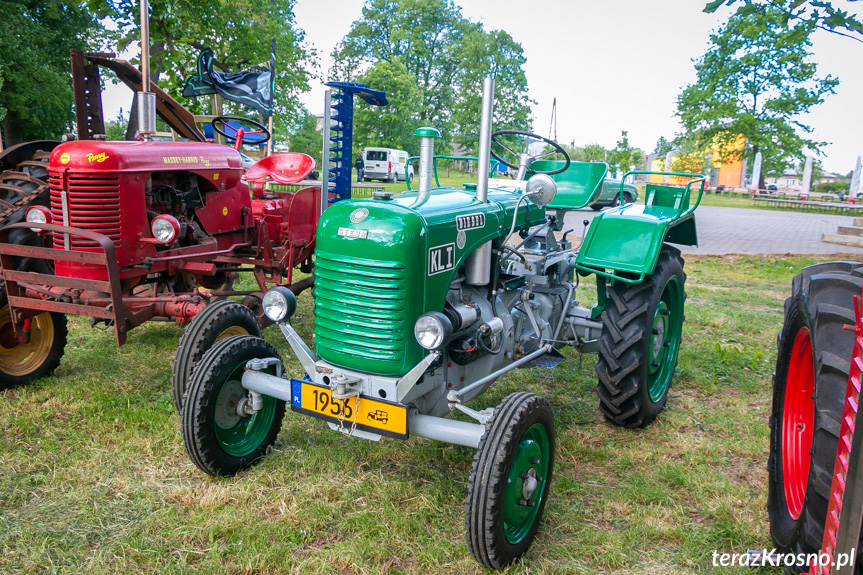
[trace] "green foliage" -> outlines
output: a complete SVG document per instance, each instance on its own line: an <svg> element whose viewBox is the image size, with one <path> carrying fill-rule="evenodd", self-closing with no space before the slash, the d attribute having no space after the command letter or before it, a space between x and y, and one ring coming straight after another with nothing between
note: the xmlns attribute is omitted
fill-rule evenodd
<svg viewBox="0 0 863 575"><path fill-rule="evenodd" d="M298 96L308 89L308 81L313 74L315 51L304 44L304 32L295 25L293 10L296 0L150 0L149 30L150 34L151 78L195 113L210 113L210 98L185 99L180 96L186 78L194 73L198 56L203 47L213 48L216 60L215 67L222 71L235 72L270 60L271 40L276 38L275 122L276 132L284 133L302 117ZM140 39L138 0L88 0L85 4L101 18L111 22L117 29L110 37L119 53ZM225 101L225 113L250 116L250 109Z"/></svg>
<svg viewBox="0 0 863 575"><path fill-rule="evenodd" d="M834 5L845 4L848 8L852 8L849 4L858 0L847 0L843 2L829 2L818 0L714 0L705 5L704 12L712 13L724 5L731 7L737 6L736 14L747 15L768 6L780 10L786 23L792 21L799 22L848 37L858 41L863 41L863 25L858 16Z"/></svg>
<svg viewBox="0 0 863 575"><path fill-rule="evenodd" d="M652 153L657 154L663 156L674 149L674 145L672 141L667 140L664 136L660 136Z"/></svg>
<svg viewBox="0 0 863 575"><path fill-rule="evenodd" d="M322 151L322 134L316 128L317 119L314 115L307 113L288 137L289 151L294 152L304 153L314 158L319 159Z"/></svg>
<svg viewBox="0 0 863 575"><path fill-rule="evenodd" d="M812 28L807 23L790 24L779 9L762 8L756 11L735 13L711 38L711 47L696 63L697 80L678 96L678 114L689 136L695 137L702 150L719 144L721 155L713 160L732 161L743 156L751 160L760 149L763 155L763 173L780 173L802 154L805 148L815 151L823 144L804 137L812 130L797 118L822 101L825 96L833 92L839 81L830 76L818 77L815 63L809 61L810 35ZM747 138L747 145L740 151L735 145L741 133Z"/></svg>
<svg viewBox="0 0 863 575"><path fill-rule="evenodd" d="M633 147L629 144L628 137L628 132L624 130L621 133L621 140L618 141L615 148L609 151L608 157L609 171L612 172L619 169L622 175L631 170L643 169L645 161L645 154L641 149Z"/></svg>
<svg viewBox="0 0 863 575"><path fill-rule="evenodd" d="M680 136L674 140L674 147L675 153L672 157L670 165L670 172L683 173L701 174L705 172L707 158L704 149L698 139L693 137Z"/></svg>
<svg viewBox="0 0 863 575"><path fill-rule="evenodd" d="M373 88L385 90L390 103L386 106L370 106L355 98L354 133L354 146L357 154L365 147L392 147L408 151L412 155L418 154L418 143L413 135L417 126L415 118L422 101L422 91L399 57L389 61L385 60L376 62L356 80ZM447 151L438 149L438 153L447 153Z"/></svg>
<svg viewBox="0 0 863 575"><path fill-rule="evenodd" d="M55 0L4 0L0 5L0 77L3 84L0 94L0 115L3 119L3 134L6 145L34 139L56 139L70 128L73 119L69 53L70 49L86 49L93 46L91 38L98 35L99 27L94 18L77 4Z"/></svg>
<svg viewBox="0 0 863 575"><path fill-rule="evenodd" d="M608 159L609 151L599 144L595 143L590 143L581 147L563 146L569 155L572 161L583 162L606 162Z"/></svg>
<svg viewBox="0 0 863 575"><path fill-rule="evenodd" d="M850 182L846 181L834 181L832 182L822 182L813 184L812 191L816 193L834 193L843 192L847 194L850 188Z"/></svg>
<svg viewBox="0 0 863 575"><path fill-rule="evenodd" d="M390 105L380 109L359 109L355 118L355 142L359 149L373 144L404 149L413 154L418 153L418 143L412 134L419 126L433 126L441 130L442 138L437 143L438 150L448 151L445 146L454 140L472 153L477 139L482 78L491 74L496 78L495 128L512 127L530 129L530 101L527 96L527 82L521 67L525 61L521 47L505 31L486 32L481 25L465 19L452 0L367 0L360 17L332 54L336 64L330 75L339 80L364 82L387 93Z"/></svg>
<svg viewBox="0 0 863 575"><path fill-rule="evenodd" d="M115 119L105 123L105 133L108 140L117 141L124 140L129 119L128 114L125 114L121 107Z"/></svg>

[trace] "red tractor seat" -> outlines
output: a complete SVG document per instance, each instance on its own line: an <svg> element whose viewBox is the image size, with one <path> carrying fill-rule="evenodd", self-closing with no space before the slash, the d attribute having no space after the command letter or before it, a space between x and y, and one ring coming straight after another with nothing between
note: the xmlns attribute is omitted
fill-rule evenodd
<svg viewBox="0 0 863 575"><path fill-rule="evenodd" d="M305 154L288 152L289 153L277 153L260 159L245 172L245 179L250 182L263 184L269 180L279 184L290 185L300 182L314 169L316 164L313 158Z"/></svg>

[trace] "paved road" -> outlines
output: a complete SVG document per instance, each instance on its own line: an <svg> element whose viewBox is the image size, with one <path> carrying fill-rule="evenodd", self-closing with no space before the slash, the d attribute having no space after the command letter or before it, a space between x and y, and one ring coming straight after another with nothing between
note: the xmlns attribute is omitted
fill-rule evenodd
<svg viewBox="0 0 863 575"><path fill-rule="evenodd" d="M699 247L679 246L683 253L711 255L732 254L762 254L766 255L799 254L863 253L863 248L858 248L822 242L821 237L823 233L836 233L838 225L853 226L853 216L828 215L755 209L704 206L697 209L696 215ZM592 220L596 212L588 209L569 213L566 218L567 228L575 228L575 235L580 235L583 219Z"/></svg>

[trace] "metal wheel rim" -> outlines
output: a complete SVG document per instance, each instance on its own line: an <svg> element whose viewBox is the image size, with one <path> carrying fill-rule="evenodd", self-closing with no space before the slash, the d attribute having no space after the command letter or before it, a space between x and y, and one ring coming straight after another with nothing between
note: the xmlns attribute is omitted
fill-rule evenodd
<svg viewBox="0 0 863 575"><path fill-rule="evenodd" d="M532 528L546 490L545 480L548 475L550 451L547 431L542 424L536 423L525 432L516 448L510 467L504 492L503 511L504 534L508 542L514 545L523 541ZM522 475L532 471L539 479L535 488L525 500L525 480ZM519 505L520 501L526 501L534 505ZM531 462L538 459L538 463Z"/></svg>
<svg viewBox="0 0 863 575"><path fill-rule="evenodd" d="M240 384L246 361L242 361L231 373L226 379L219 391L214 410L213 424L217 441L226 454L236 457L243 457L254 452L266 438L272 426L275 415L277 399L267 396L263 396L263 408L253 415L242 417L236 414L236 407L239 399L247 396L247 391ZM228 416L233 407L233 417Z"/></svg>
<svg viewBox="0 0 863 575"><path fill-rule="evenodd" d="M215 343L232 336L243 336L250 335L246 329L240 326L231 326L222 331L215 339L214 342Z"/></svg>
<svg viewBox="0 0 863 575"><path fill-rule="evenodd" d="M54 337L54 326L50 313L45 312L31 319L31 328L30 341L26 344L15 343L10 347L0 343L0 370L7 375L17 377L24 376L34 371L46 361L52 348ZM0 334L8 334L10 340L13 335L10 309L7 304L0 311Z"/></svg>
<svg viewBox="0 0 863 575"><path fill-rule="evenodd" d="M810 331L807 327L802 327L796 335L790 356L785 386L782 426L782 452L783 486L787 509L793 519L798 519L803 507L811 460L810 450L812 446L815 404L813 397L815 386L813 354Z"/></svg>
<svg viewBox="0 0 863 575"><path fill-rule="evenodd" d="M678 354L682 330L683 301L681 285L678 276L672 276L666 283L657 305L651 325L651 332L648 341L648 372L647 376L648 388L648 394L652 402L658 402L665 394L672 378Z"/></svg>

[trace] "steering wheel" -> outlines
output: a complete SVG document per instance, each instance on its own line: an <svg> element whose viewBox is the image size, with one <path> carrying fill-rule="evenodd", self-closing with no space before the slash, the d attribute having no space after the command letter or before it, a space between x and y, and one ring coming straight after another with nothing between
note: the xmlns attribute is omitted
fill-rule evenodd
<svg viewBox="0 0 863 575"><path fill-rule="evenodd" d="M211 125L214 131L226 138L235 140L234 149L239 151L243 144L244 136L250 134L261 134L265 136L262 140L254 142L256 144L262 144L270 140L271 135L267 128L258 122L244 117L228 116L218 116L211 121ZM240 128L235 128L226 123L230 121L240 124ZM245 129L244 124L252 127L254 129ZM226 133L225 129L230 130L232 134ZM220 124L224 129L220 128Z"/></svg>
<svg viewBox="0 0 863 575"><path fill-rule="evenodd" d="M497 160L510 168L517 169L521 175L522 168L533 173L553 175L564 171L570 166L570 159L567 153L559 144L554 141L534 133L520 130L499 130L491 134L491 155ZM562 154L565 159L565 163L561 168L553 170L538 170L530 168L530 164L534 161L553 154ZM517 136L525 139L523 151L519 152L513 150L503 141L502 136ZM552 149L534 156L530 155L529 148L534 141L544 143L552 147ZM502 156L494 152L494 145L500 146L515 159L517 163L512 163Z"/></svg>

